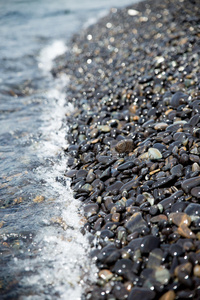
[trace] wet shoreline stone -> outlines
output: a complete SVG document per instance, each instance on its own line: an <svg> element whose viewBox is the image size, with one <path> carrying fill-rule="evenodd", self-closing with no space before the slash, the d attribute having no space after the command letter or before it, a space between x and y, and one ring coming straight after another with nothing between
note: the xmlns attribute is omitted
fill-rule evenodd
<svg viewBox="0 0 200 300"><path fill-rule="evenodd" d="M69 125L67 137L70 146L66 150L70 170L66 171L66 177L70 178L74 197L79 199L86 221L82 229L82 233L90 232L91 255L99 270L96 283L87 286L83 298L87 300L156 299L200 299L200 232L200 82L200 60L199 29L200 19L198 1L158 0L146 0L123 9L112 9L109 15L73 37L69 52L57 62L57 66L53 71L54 76L62 72L70 75L71 80L67 88L67 100L75 106L73 113L67 113L66 120Z"/></svg>

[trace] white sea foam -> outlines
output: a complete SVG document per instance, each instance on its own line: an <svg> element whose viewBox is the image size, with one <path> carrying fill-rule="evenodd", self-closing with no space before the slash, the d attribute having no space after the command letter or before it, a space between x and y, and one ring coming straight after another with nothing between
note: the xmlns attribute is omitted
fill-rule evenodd
<svg viewBox="0 0 200 300"><path fill-rule="evenodd" d="M39 62L38 64L39 68L40 68L46 71L50 71L52 68L53 64L53 60L58 56L63 54L67 51L67 47L64 42L60 40L57 40L52 43L52 44L47 46L41 50L39 57Z"/></svg>
<svg viewBox="0 0 200 300"><path fill-rule="evenodd" d="M35 171L35 175L39 180L43 181L43 191L46 201L36 204L41 206L42 214L42 218L36 214L35 219L41 226L31 245L30 251L37 254L33 257L20 260L16 258L12 267L19 271L19 268L25 271L29 275L23 277L20 283L23 288L31 290L31 296L21 296L20 300L59 299L68 299L79 300L83 291L83 286L84 278L94 281L96 272L96 268L89 258L89 254L90 248L87 236L83 236L80 232L81 222L81 217L78 212L80 205L79 201L73 198L72 192L70 188L70 182L63 176L66 169L66 157L63 150L67 145L65 137L67 129L64 120L66 112L73 111L73 106L69 104L65 107L66 101L66 96L63 90L69 79L66 75L62 75L61 77L55 80L53 86L45 91L46 104L43 109L42 116L43 124L40 128L41 136L37 143L33 145L34 149L40 161L48 159L52 164L38 167ZM50 46L41 51L39 63L47 73L49 66L52 66L52 61L55 56L55 46L58 43L53 43L52 48L52 54ZM44 62L44 53L48 53L45 63ZM56 178L61 178L61 180L56 180Z"/></svg>

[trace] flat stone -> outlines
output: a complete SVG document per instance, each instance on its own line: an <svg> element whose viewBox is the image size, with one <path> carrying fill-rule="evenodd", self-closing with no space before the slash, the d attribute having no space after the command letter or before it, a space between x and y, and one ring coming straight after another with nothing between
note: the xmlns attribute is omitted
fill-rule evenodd
<svg viewBox="0 0 200 300"><path fill-rule="evenodd" d="M170 272L163 266L159 266L161 267L157 267L155 271L155 277L156 281L157 281L162 284L164 285L168 284L168 283L170 279Z"/></svg>
<svg viewBox="0 0 200 300"><path fill-rule="evenodd" d="M128 152L128 153L132 151L133 149L133 140L129 139L125 139L125 140L120 141L116 144L115 148L117 152L122 153Z"/></svg>
<svg viewBox="0 0 200 300"><path fill-rule="evenodd" d="M184 252L181 246L177 244L171 244L169 248L169 252L173 257L176 256L178 257L184 253Z"/></svg>
<svg viewBox="0 0 200 300"><path fill-rule="evenodd" d="M195 177L184 180L181 185L182 189L186 192L184 193L189 193L192 188L195 187L199 186L200 184L200 176L196 177Z"/></svg>
<svg viewBox="0 0 200 300"><path fill-rule="evenodd" d="M159 266L161 265L163 257L163 251L161 249L157 248L156 248L152 250L149 255L147 266L147 268L154 269Z"/></svg>
<svg viewBox="0 0 200 300"><path fill-rule="evenodd" d="M177 213L173 213L169 214L168 219L176 225L179 226L182 224L187 224L185 225L190 226L191 222L191 220L190 216L189 216L185 213L179 212Z"/></svg>
<svg viewBox="0 0 200 300"><path fill-rule="evenodd" d="M191 203L186 207L187 208L183 211L192 218L193 217L200 217L200 204L195 203Z"/></svg>
<svg viewBox="0 0 200 300"><path fill-rule="evenodd" d="M119 222L120 218L120 213L113 213L112 216L112 218L111 218L113 222Z"/></svg>
<svg viewBox="0 0 200 300"><path fill-rule="evenodd" d="M161 123L157 123L154 125L154 129L157 130L165 130L168 125L168 124L164 122L159 122Z"/></svg>
<svg viewBox="0 0 200 300"><path fill-rule="evenodd" d="M133 264L132 260L128 259L121 259L116 262L112 271L121 276L126 276L127 272L132 272Z"/></svg>
<svg viewBox="0 0 200 300"><path fill-rule="evenodd" d="M67 177L72 178L76 176L77 170L71 170L67 171L68 172L64 175Z"/></svg>
<svg viewBox="0 0 200 300"><path fill-rule="evenodd" d="M154 249L159 247L160 243L160 239L159 238L152 235L147 235L149 236L145 236L143 239L140 247L141 253L148 253Z"/></svg>
<svg viewBox="0 0 200 300"><path fill-rule="evenodd" d="M131 291L129 295L128 300L152 300L154 299L156 294L155 292L151 290L146 288L134 287Z"/></svg>
<svg viewBox="0 0 200 300"><path fill-rule="evenodd" d="M132 168L134 165L133 161L129 161L127 162L126 162L120 165L117 169L118 171L122 171Z"/></svg>
<svg viewBox="0 0 200 300"><path fill-rule="evenodd" d="M175 268L174 273L175 276L178 277L178 275L180 272L184 272L185 274L190 275L192 271L192 264L190 262L186 262L188 263L182 264L180 265Z"/></svg>
<svg viewBox="0 0 200 300"><path fill-rule="evenodd" d="M124 184L120 181L117 181L115 182L111 185L107 187L107 191L111 191L115 190L119 191L120 189L123 185Z"/></svg>
<svg viewBox="0 0 200 300"><path fill-rule="evenodd" d="M154 160L158 160L162 158L162 154L161 153L158 149L154 148L149 148L148 153L150 159Z"/></svg>
<svg viewBox="0 0 200 300"><path fill-rule="evenodd" d="M136 231L140 231L145 228L148 227L146 221L142 218L142 214L139 212L137 212L133 214L130 218L125 224L125 226L130 234L131 233L132 233Z"/></svg>
<svg viewBox="0 0 200 300"><path fill-rule="evenodd" d="M173 167L172 168L170 171L170 172L172 175L176 175L177 177L181 177L183 173L183 166L180 164L177 165Z"/></svg>
<svg viewBox="0 0 200 300"><path fill-rule="evenodd" d="M124 191L128 191L127 192L131 190L132 189L136 189L139 185L139 183L136 177L135 179L133 179L122 185L120 189L120 192Z"/></svg>
<svg viewBox="0 0 200 300"><path fill-rule="evenodd" d="M89 217L98 213L99 209L99 208L98 204L94 203L95 204L91 203L93 204L88 204L85 206L84 207L84 213L86 217Z"/></svg>
<svg viewBox="0 0 200 300"><path fill-rule="evenodd" d="M197 198L198 199L200 199L200 187L194 187L193 189L192 187L191 194L191 195Z"/></svg>
<svg viewBox="0 0 200 300"><path fill-rule="evenodd" d="M153 217L149 220L153 223L157 223L161 221L167 221L168 220L166 215L161 214L159 215L158 215L154 217Z"/></svg>
<svg viewBox="0 0 200 300"><path fill-rule="evenodd" d="M106 125L99 125L98 128L100 131L105 133L110 132L111 129L110 126Z"/></svg>
<svg viewBox="0 0 200 300"><path fill-rule="evenodd" d="M188 228L186 224L182 224L178 227L177 231L180 235L186 238L194 238L195 240L196 236L189 228Z"/></svg>

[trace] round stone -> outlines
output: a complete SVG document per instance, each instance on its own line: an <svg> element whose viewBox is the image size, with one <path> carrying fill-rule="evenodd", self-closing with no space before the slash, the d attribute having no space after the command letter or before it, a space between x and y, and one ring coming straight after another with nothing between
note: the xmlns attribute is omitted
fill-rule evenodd
<svg viewBox="0 0 200 300"><path fill-rule="evenodd" d="M154 160L158 160L162 158L162 154L161 153L158 149L154 148L149 148L148 153L150 159Z"/></svg>
<svg viewBox="0 0 200 300"><path fill-rule="evenodd" d="M192 188L191 192L192 196L197 197L195 198L200 199L200 187L196 187Z"/></svg>
<svg viewBox="0 0 200 300"><path fill-rule="evenodd" d="M193 272L194 276L199 277L200 277L200 265L199 264L195 265L195 266L193 270Z"/></svg>

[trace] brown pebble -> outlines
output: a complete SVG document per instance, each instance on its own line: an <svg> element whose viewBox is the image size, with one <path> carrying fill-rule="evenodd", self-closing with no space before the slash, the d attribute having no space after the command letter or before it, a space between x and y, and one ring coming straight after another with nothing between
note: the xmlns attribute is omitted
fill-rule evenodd
<svg viewBox="0 0 200 300"><path fill-rule="evenodd" d="M152 175L160 171L160 169L156 169L156 170L150 172L149 175Z"/></svg>
<svg viewBox="0 0 200 300"><path fill-rule="evenodd" d="M99 277L104 280L106 281L110 280L113 276L113 273L107 269L104 269L99 272Z"/></svg>
<svg viewBox="0 0 200 300"><path fill-rule="evenodd" d="M174 300L176 296L174 291L172 290L171 290L167 292L158 299L160 300Z"/></svg>
<svg viewBox="0 0 200 300"><path fill-rule="evenodd" d="M200 265L199 264L195 265L195 266L193 270L193 272L194 276L199 277L200 277Z"/></svg>
<svg viewBox="0 0 200 300"><path fill-rule="evenodd" d="M188 238L196 238L196 235L188 228L186 224L182 223L184 224L181 224L178 228L177 232L183 237Z"/></svg>
<svg viewBox="0 0 200 300"><path fill-rule="evenodd" d="M179 265L175 268L174 273L175 276L178 277L178 275L180 272L184 272L185 274L190 275L192 270L192 264L189 262L187 262L187 263Z"/></svg>
<svg viewBox="0 0 200 300"><path fill-rule="evenodd" d="M131 104L129 108L129 112L132 114L135 114L138 107L137 105L133 104Z"/></svg>
<svg viewBox="0 0 200 300"><path fill-rule="evenodd" d="M112 218L111 218L113 222L119 222L120 216L120 214L118 213L113 213L112 216Z"/></svg>
<svg viewBox="0 0 200 300"><path fill-rule="evenodd" d="M37 196L32 200L34 201L32 202L39 203L43 202L45 198L44 197L44 196L39 195Z"/></svg>
<svg viewBox="0 0 200 300"><path fill-rule="evenodd" d="M120 153L129 152L131 152L133 149L133 141L129 139L125 139L127 140L122 140L117 143L115 147L116 151Z"/></svg>
<svg viewBox="0 0 200 300"><path fill-rule="evenodd" d="M165 130L168 125L168 124L164 122L159 122L161 123L156 123L154 127L155 130Z"/></svg>
<svg viewBox="0 0 200 300"><path fill-rule="evenodd" d="M158 223L160 221L164 221L162 220L167 221L167 219L166 215L161 214L159 215L158 215L154 217L153 217L149 220L153 223Z"/></svg>
<svg viewBox="0 0 200 300"><path fill-rule="evenodd" d="M184 225L190 226L191 222L191 220L190 216L187 215L187 214L180 212L176 213L173 213L169 214L168 218L170 222L171 220L175 225L180 226L182 224L186 224Z"/></svg>

